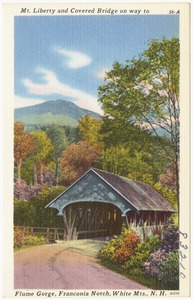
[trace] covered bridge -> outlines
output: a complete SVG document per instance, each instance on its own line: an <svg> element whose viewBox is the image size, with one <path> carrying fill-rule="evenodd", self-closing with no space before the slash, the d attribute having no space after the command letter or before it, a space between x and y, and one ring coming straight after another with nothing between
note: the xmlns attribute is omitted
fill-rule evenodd
<svg viewBox="0 0 193 300"><path fill-rule="evenodd" d="M72 239L99 236L110 236L116 234L120 234L123 222L137 232L142 238L146 235L162 232L164 227L168 224L168 219L172 213L176 212L176 209L157 192L147 184L116 175L111 173L94 168L92 168L82 176L67 189L50 203L45 208L54 208L58 210L58 216L63 216L67 239Z"/></svg>

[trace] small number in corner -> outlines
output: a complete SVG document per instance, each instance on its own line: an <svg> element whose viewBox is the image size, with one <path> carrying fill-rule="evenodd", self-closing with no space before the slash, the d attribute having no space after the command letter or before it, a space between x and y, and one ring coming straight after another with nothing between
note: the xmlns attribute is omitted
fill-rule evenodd
<svg viewBox="0 0 193 300"><path fill-rule="evenodd" d="M180 10L175 11L173 10L169 10L169 14L180 14Z"/></svg>

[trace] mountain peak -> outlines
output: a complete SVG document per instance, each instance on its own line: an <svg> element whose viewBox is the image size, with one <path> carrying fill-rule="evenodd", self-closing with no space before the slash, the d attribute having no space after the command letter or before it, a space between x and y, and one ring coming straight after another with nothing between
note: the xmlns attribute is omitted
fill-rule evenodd
<svg viewBox="0 0 193 300"><path fill-rule="evenodd" d="M60 125L67 125L65 120L68 120L68 126L71 119L73 125L83 116L87 115L91 115L95 118L100 118L101 116L99 114L89 110L81 108L74 103L66 100L56 99L58 100L52 100L48 101L38 104L26 107L20 108L15 109L14 113L15 121L19 120L26 124L40 124L60 123Z"/></svg>

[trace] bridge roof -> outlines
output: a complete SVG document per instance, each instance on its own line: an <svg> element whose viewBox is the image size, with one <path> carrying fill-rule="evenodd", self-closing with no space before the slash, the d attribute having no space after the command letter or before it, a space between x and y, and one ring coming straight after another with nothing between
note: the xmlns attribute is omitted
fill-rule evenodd
<svg viewBox="0 0 193 300"><path fill-rule="evenodd" d="M172 212L176 212L176 209L157 192L153 188L147 184L116 175L111 173L94 168L92 168L82 176L60 195L45 207L50 207L55 208L59 211L59 215L62 215L64 207L72 203L85 202L98 202L114 204L116 206L121 210L123 215L125 215L127 211L133 210L138 211L153 211Z"/></svg>
<svg viewBox="0 0 193 300"><path fill-rule="evenodd" d="M133 180L104 171L97 169L93 168L93 171L106 181L124 197L134 206L139 210L168 211L172 212L176 212L176 209L164 198L148 184Z"/></svg>

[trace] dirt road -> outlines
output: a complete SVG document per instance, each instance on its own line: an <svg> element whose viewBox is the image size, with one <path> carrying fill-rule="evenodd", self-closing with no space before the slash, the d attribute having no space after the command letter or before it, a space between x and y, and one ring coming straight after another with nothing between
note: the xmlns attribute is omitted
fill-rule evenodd
<svg viewBox="0 0 193 300"><path fill-rule="evenodd" d="M14 277L15 281L14 285L15 289L146 289L145 287L105 268L97 263L96 255L101 246L99 241L86 240L82 241L71 241L59 244L45 245L39 246L16 252L14 261L15 267L15 273Z"/></svg>

